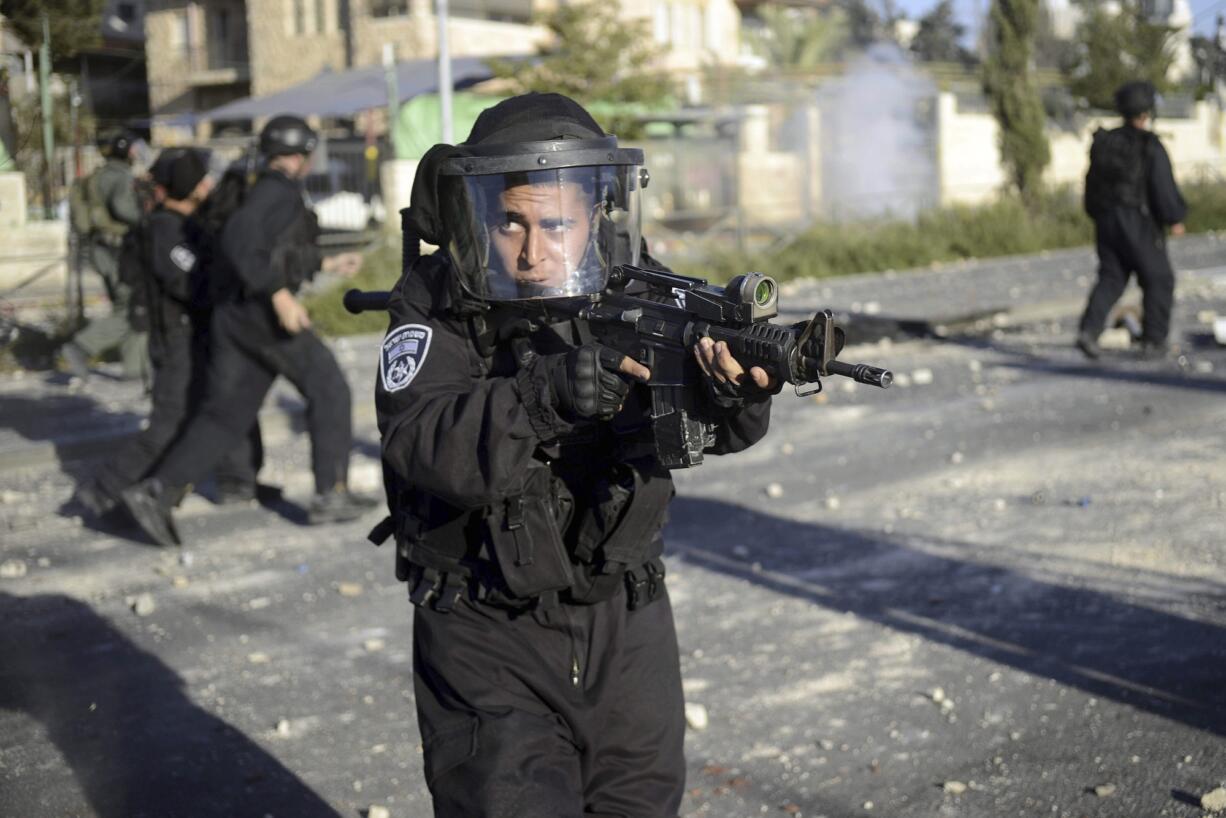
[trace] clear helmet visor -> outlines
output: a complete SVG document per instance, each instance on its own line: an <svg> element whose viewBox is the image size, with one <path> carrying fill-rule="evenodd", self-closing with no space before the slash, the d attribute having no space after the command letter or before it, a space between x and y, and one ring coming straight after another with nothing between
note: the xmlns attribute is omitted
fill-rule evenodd
<svg viewBox="0 0 1226 818"><path fill-rule="evenodd" d="M450 177L455 201L463 212L452 214L462 223L467 221L471 229L455 230L448 249L466 290L485 300L504 301L584 296L603 292L613 266L638 263L640 250L639 167L631 165L607 165Z"/></svg>

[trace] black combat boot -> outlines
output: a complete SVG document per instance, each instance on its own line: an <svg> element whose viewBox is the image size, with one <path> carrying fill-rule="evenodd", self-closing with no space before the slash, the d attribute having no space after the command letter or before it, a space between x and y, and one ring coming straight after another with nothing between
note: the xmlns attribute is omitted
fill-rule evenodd
<svg viewBox="0 0 1226 818"><path fill-rule="evenodd" d="M182 544L174 523L171 511L173 498L180 493L168 490L157 478L150 478L130 486L121 493L121 501L135 522L154 543L162 547L174 547Z"/></svg>
<svg viewBox="0 0 1226 818"><path fill-rule="evenodd" d="M1086 332L1082 332L1078 334L1075 345L1088 359L1095 360L1100 357L1100 351L1096 337Z"/></svg>
<svg viewBox="0 0 1226 818"><path fill-rule="evenodd" d="M379 504L376 499L351 493L342 483L329 492L315 494L308 509L308 523L314 525L349 521L359 518Z"/></svg>
<svg viewBox="0 0 1226 818"><path fill-rule="evenodd" d="M104 488L95 480L90 480L77 486L72 497L72 503L88 512L91 516L97 519L104 517L117 508L119 503L118 499Z"/></svg>

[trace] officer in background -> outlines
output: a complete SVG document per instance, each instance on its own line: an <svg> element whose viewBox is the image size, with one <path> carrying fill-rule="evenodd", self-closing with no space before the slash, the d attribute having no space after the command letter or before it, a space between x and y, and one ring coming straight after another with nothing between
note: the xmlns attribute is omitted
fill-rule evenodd
<svg viewBox="0 0 1226 818"><path fill-rule="evenodd" d="M638 204L642 151L620 148L577 103L556 94L528 94L483 111L463 145L436 145L422 160L415 181L405 246L415 247L419 238L442 249L409 262L391 295L376 392L390 518L371 537L396 536L398 577L407 581L414 611L414 684L426 779L439 818L536 818L587 815L657 818L677 816L685 779L683 702L675 627L664 583L661 531L673 489L668 472L656 461L647 418L649 369L590 339L584 322L550 316L549 304L603 293L614 264L657 266L640 244ZM765 434L776 381L757 367L746 374L725 348L705 339L694 354L709 378L702 399L718 429L711 453L739 452Z"/></svg>
<svg viewBox="0 0 1226 818"><path fill-rule="evenodd" d="M1143 314L1140 356L1144 359L1158 359L1166 356L1174 289L1174 274L1167 252L1165 230L1168 226L1173 236L1183 235L1187 208L1173 176L1170 160L1159 138L1150 130L1157 96L1151 83L1140 81L1123 85L1116 93L1116 106L1125 121L1121 127L1108 131L1101 129L1094 135L1085 187L1085 210L1095 222L1099 265L1098 278L1081 319L1076 345L1091 360L1099 357L1098 339L1104 328L1110 310L1123 293L1134 271L1143 292Z"/></svg>
<svg viewBox="0 0 1226 818"><path fill-rule="evenodd" d="M137 137L131 131L122 131L100 142L100 149L106 160L104 164L81 182L72 196L71 209L74 225L83 230L82 240L86 242L90 263L102 278L111 304L111 314L91 321L60 348L61 355L71 374L84 379L90 375L90 360L114 348L119 348L125 376L132 378L143 377L146 371L147 339L144 332L134 329L130 322L130 285L124 278L120 263L125 237L143 218L145 210L138 197L131 166Z"/></svg>
<svg viewBox="0 0 1226 818"><path fill-rule="evenodd" d="M173 148L163 151L150 169L157 206L133 232L136 257L124 259L139 270L131 295L130 308L148 328L152 374L151 411L146 428L110 458L74 493L75 502L95 517L101 518L117 506L122 490L142 479L182 430L192 410L202 402L207 355L208 306L206 288L208 239L194 216L212 188L205 152L192 149ZM218 465L219 501L255 497L255 476L259 455L258 427L252 440L243 439Z"/></svg>
<svg viewBox="0 0 1226 818"><path fill-rule="evenodd" d="M168 451L150 477L122 492L123 503L135 520L156 543L167 546L179 543L170 507L248 434L277 375L288 378L305 397L316 491L308 509L308 521L313 524L352 520L375 505L372 500L354 495L348 489L348 462L352 442L350 389L333 355L311 329L307 311L297 298L298 289L322 267L347 275L356 271L361 255L351 253L322 260L316 242L320 230L305 201L302 180L307 174L318 137L302 118L285 114L271 119L259 135L259 149L267 165L237 211L225 221L211 279L213 307L205 404L176 443Z"/></svg>

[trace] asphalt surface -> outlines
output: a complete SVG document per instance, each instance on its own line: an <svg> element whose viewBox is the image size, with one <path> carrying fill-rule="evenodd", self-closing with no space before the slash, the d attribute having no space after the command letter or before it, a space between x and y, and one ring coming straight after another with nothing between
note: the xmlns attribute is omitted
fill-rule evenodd
<svg viewBox="0 0 1226 818"><path fill-rule="evenodd" d="M844 359L889 366L900 378L887 392L828 378L823 394L775 399L771 434L754 449L679 474L666 556L692 725L687 740L689 776L682 816L1191 816L1204 814L1199 798L1226 781L1226 481L1223 451L1226 351L1209 337L1208 313L1226 313L1226 246L1198 237L1175 245L1179 282L1175 355L1147 364L1120 350L1090 364L1070 348L1077 315L1094 273L1087 251L786 286L789 314L824 307L852 313ZM180 515L187 547L171 553L140 544L129 530L87 527L63 508L73 484L139 423L144 407L138 389L100 374L83 387L44 372L0 382L0 816L353 816L379 805L398 818L429 816L411 688L411 609L392 573L391 554L362 541L369 524L307 528L308 448L293 390L280 387L262 417L269 448L263 480L283 486L286 498L267 507L217 507L193 495ZM377 489L377 438L369 403L377 339L356 338L337 344L356 393L353 483Z"/></svg>

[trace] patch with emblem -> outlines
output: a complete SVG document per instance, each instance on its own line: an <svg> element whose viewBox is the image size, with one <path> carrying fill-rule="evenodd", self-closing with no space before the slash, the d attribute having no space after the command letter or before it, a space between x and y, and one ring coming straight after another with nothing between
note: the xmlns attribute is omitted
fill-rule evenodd
<svg viewBox="0 0 1226 818"><path fill-rule="evenodd" d="M417 374L426 358L432 333L431 328L423 325L409 324L397 327L389 332L382 345L380 368L383 387L388 392L396 392L408 386Z"/></svg>
<svg viewBox="0 0 1226 818"><path fill-rule="evenodd" d="M195 266L197 259L195 254L187 247L183 245L176 245L170 252L170 260L184 272L191 272Z"/></svg>

